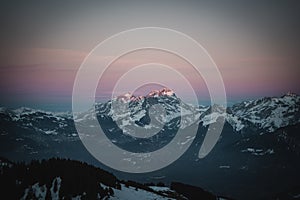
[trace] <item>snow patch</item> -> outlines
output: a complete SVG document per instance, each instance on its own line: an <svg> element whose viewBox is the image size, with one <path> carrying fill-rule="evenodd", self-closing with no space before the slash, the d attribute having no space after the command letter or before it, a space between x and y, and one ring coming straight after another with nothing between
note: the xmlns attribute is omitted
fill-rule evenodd
<svg viewBox="0 0 300 200"><path fill-rule="evenodd" d="M136 189L132 187L127 187L123 184L121 184L122 189L120 190L113 188L112 188L114 192L114 196L113 196L108 199L115 200L131 200L135 199L142 200L154 200L152 199L161 200L172 200L173 198L168 197L164 197L154 193L140 189Z"/></svg>

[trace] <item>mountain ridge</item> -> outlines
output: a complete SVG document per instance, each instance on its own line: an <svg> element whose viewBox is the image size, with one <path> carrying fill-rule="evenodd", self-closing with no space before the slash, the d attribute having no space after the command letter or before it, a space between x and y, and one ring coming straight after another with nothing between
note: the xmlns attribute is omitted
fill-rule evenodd
<svg viewBox="0 0 300 200"><path fill-rule="evenodd" d="M124 103L129 105L130 112L124 111L126 115L120 116L115 120L133 119L131 125L136 125L151 131L152 125L149 113L156 110L152 106L158 103L166 110L166 115L164 125L160 132L149 138L136 138L121 129L109 114L112 101L95 105L97 118L106 135L114 145L131 152L144 152L148 153L163 147L171 141L179 128L189 128L189 123L193 122L199 125L195 138L186 138L186 142L192 141L190 148L177 160L170 165L156 172L141 176L135 175L125 175L106 167L90 155L83 145L76 130L72 113L57 113L38 111L31 109L21 109L14 111L7 109L1 109L0 116L0 152L2 156L18 161L49 158L53 157L70 158L91 163L128 179L139 181L162 181L167 182L175 179L181 182L187 182L192 185L197 185L216 194L233 197L237 199L265 199L279 189L288 190L298 184L299 176L299 157L300 153L299 142L299 95L284 95L280 97L264 98L241 104L233 109L214 105L194 108L187 104L181 103L176 96L165 96L149 97L141 101L135 101ZM197 157L201 145L211 123L218 123L219 116L226 119L221 136L212 151L203 160ZM262 117L264 123L253 124L246 114L250 116ZM91 112L86 112L74 120L83 120L87 117L92 117ZM271 123L278 117L283 119L280 128ZM185 106L183 114L185 122L180 123L181 105ZM277 107L282 109L281 112L272 113ZM267 124L275 128L274 131L268 129ZM280 184L277 180L285 183L285 185Z"/></svg>
<svg viewBox="0 0 300 200"><path fill-rule="evenodd" d="M253 128L262 130L264 132L273 132L279 128L295 124L300 122L300 96L290 92L280 97L266 97L254 100L243 101L226 108L217 105L207 106L198 106L187 104L181 101L172 90L164 88L161 90L155 90L144 96L122 95L104 103L95 103L96 113L101 116L105 115L110 117L115 121L121 121L121 128L125 127L131 119L132 123L138 122L143 118L149 118L148 114L149 108L155 104L161 104L166 112L165 116L158 116L156 120L166 123L181 116L185 116L186 121L183 122L182 127L186 127L194 123L202 123L203 127L216 122L219 117L224 117L229 124L237 131L241 131L249 126ZM68 112L53 112L23 107L16 109L8 109L0 106L0 114L7 114L13 121L17 121L21 120L27 116L42 115L43 117L55 119L56 121L73 120L72 113ZM129 104L128 108L130 111L119 109L119 113L113 113L111 107L114 102ZM74 120L79 120L75 116ZM78 115L80 120L81 115Z"/></svg>

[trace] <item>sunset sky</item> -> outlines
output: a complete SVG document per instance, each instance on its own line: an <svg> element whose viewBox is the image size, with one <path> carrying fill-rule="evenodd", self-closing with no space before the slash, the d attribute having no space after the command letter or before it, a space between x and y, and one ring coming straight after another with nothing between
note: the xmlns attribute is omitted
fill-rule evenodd
<svg viewBox="0 0 300 200"><path fill-rule="evenodd" d="M300 94L300 19L300 1L220 1L90 1L55 1L46 2L36 1L3 1L0 8L1 35L0 40L0 106L14 107L27 106L57 110L67 110L71 108L72 90L76 73L84 59L95 46L107 38L119 32L134 28L151 26L169 28L182 32L192 37L206 49L218 66L223 78L229 103L238 101L266 96L280 96L289 91ZM201 77L196 77L188 64L168 53L156 51L142 51L129 54L112 64L100 86L102 90L97 94L101 100L109 99L109 93L114 84L114 79L131 67L148 62L162 62L182 72L192 83L200 99L204 102L209 100L206 87ZM178 83L178 88L171 88L184 94L184 90ZM176 77L161 76L176 82Z"/></svg>

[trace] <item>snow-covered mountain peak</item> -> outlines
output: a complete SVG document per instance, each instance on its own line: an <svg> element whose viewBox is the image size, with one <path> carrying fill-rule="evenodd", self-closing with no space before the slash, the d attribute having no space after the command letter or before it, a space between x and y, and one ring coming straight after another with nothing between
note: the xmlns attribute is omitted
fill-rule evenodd
<svg viewBox="0 0 300 200"><path fill-rule="evenodd" d="M294 93L289 91L290 92L288 92L284 95L281 97L298 97L299 99L299 96L298 95Z"/></svg>
<svg viewBox="0 0 300 200"><path fill-rule="evenodd" d="M164 88L160 90L153 90L149 92L146 96L136 96L129 92L126 93L118 96L112 100L117 100L121 101L125 103L127 103L131 101L140 101L145 99L146 98L153 97L170 96L176 96L174 91L168 88Z"/></svg>
<svg viewBox="0 0 300 200"><path fill-rule="evenodd" d="M129 92L126 93L118 96L113 99L113 101L116 100L120 101L124 103L128 103L132 102L141 101L145 99L145 98L156 97L167 96L172 97L176 97L175 92L172 90L168 88L164 88L160 90L154 90L150 91L147 95L143 96L136 96Z"/></svg>
<svg viewBox="0 0 300 200"><path fill-rule="evenodd" d="M138 101L144 99L142 98L144 97L140 96L137 97L132 94L132 93L128 92L129 93L126 93L122 95L117 96L115 99L122 102L126 103L132 101Z"/></svg>
<svg viewBox="0 0 300 200"><path fill-rule="evenodd" d="M164 88L160 90L153 90L146 96L148 97L152 97L167 96L171 96L175 95L175 92L172 90L168 88Z"/></svg>
<svg viewBox="0 0 300 200"><path fill-rule="evenodd" d="M277 129L288 125L292 125L296 123L300 122L300 99L298 95L289 93L281 97L266 97L256 100L244 102L234 105L232 109L233 114L242 120L254 124L257 128L267 130L268 132L272 132Z"/></svg>
<svg viewBox="0 0 300 200"><path fill-rule="evenodd" d="M150 115L154 117L153 119L159 123L157 124L168 124L174 128L180 125L181 128L188 126L195 122L199 121L199 116L204 110L199 108L195 106L189 105L185 103L179 98L175 94L173 90L166 88L159 90L155 90L151 91L148 95L135 97L135 96L131 94L123 95L118 98L115 98L101 106L97 106L96 109L100 115L110 117L113 121L118 123L119 127L123 129L127 127L136 126L140 126L147 127L148 129L152 128L150 120ZM181 124L176 124L171 125L171 121L174 120L180 121L180 116L182 120Z"/></svg>

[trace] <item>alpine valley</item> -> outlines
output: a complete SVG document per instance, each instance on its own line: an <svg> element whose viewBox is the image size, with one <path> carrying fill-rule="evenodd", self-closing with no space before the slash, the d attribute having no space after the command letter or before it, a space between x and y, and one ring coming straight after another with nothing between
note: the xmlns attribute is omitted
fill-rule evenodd
<svg viewBox="0 0 300 200"><path fill-rule="evenodd" d="M295 199L300 198L300 134L300 96L292 93L288 93L280 97L267 97L255 100L241 102L225 108L219 105L204 106L192 105L182 102L171 89L165 89L152 91L146 96L134 96L128 93L103 103L96 103L95 108L88 112L72 114L71 112L58 113L26 108L12 109L0 108L0 156L9 159L11 163L23 161L27 163L33 160L49 159L55 157L62 159L73 159L99 167L115 175L120 179L136 181L140 183L161 182L168 186L175 181L200 187L214 194L235 199ZM178 129L185 129L196 123L199 127L195 138L187 137L186 141L193 141L189 149L180 158L170 165L160 170L144 174L132 174L116 171L104 165L98 161L86 150L77 133L74 122L79 122L92 116L95 109L99 123L106 135L115 145L132 152L151 152L168 144L176 134ZM220 137L214 148L206 157L199 159L198 153L209 126L215 123L220 123L220 119L224 119L225 123ZM150 132L162 127L158 133L148 138L134 137L132 133L136 130L131 127L142 127ZM119 109L117 113L112 107L115 103L126 106L126 110ZM51 180L54 184L60 184L61 178L53 176ZM126 183L117 180L113 183L122 186ZM135 191L127 187L128 193L134 193ZM155 115L160 110L164 110L163 114ZM157 190L153 197L159 199L155 195L159 195ZM52 182L48 184L50 192L51 187ZM7 161L6 165L14 165ZM113 189L114 195L119 193ZM179 196L164 196L175 198ZM105 187L110 187L107 182ZM43 187L37 185L32 187Z"/></svg>

